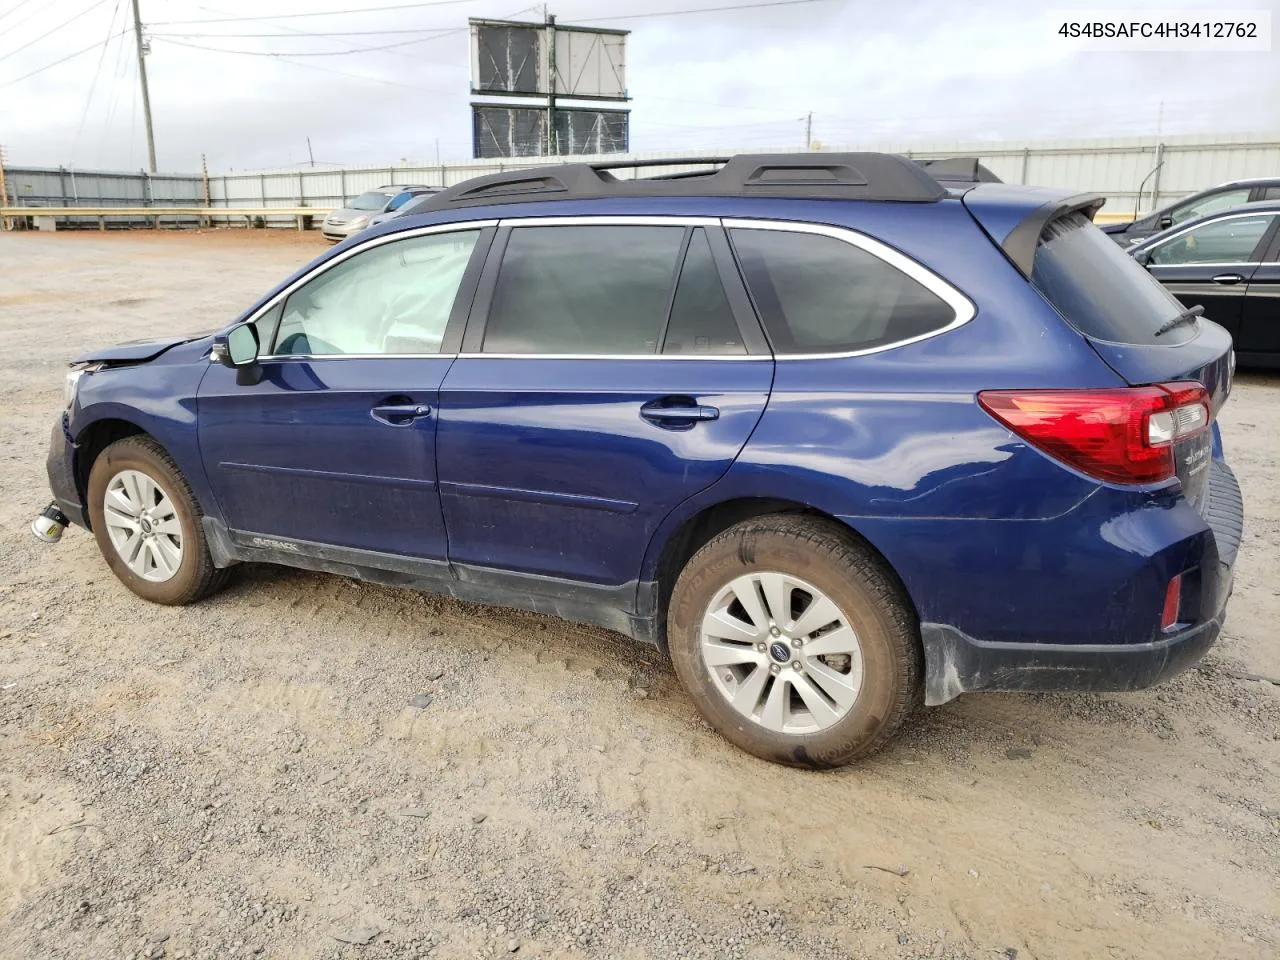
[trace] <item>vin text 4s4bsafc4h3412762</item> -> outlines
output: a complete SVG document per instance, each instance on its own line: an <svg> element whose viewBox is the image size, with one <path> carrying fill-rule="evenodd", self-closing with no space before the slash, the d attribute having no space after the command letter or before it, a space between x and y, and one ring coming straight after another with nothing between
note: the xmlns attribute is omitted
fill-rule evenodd
<svg viewBox="0 0 1280 960"><path fill-rule="evenodd" d="M1177 301L1090 221L1102 198L1011 186L886 154L740 156L706 163L700 175L614 178L607 165L570 164L481 177L435 195L416 212L361 233L304 267L214 336L128 344L87 353L69 376L65 410L54 425L49 471L54 500L36 528L50 535L67 520L92 531L110 568L139 597L165 604L193 603L216 589L236 562L267 561L550 613L615 629L664 650L700 712L727 739L762 758L809 767L845 764L882 746L917 708L976 690L1130 690L1153 684L1193 664L1219 635L1241 533L1243 505L1214 421L1231 388L1233 356L1227 332Z"/></svg>

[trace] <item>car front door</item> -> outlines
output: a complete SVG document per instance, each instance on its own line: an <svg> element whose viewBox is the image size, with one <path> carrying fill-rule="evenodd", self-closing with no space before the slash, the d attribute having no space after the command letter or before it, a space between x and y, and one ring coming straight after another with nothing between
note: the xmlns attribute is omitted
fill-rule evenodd
<svg viewBox="0 0 1280 960"><path fill-rule="evenodd" d="M644 552L659 523L676 505L718 480L736 458L765 409L774 366L717 221L670 218L562 218L504 222L489 256L461 353L442 385L437 439L442 503L449 536L449 557L461 579L512 584L512 571L534 592L551 590L555 581L571 580L633 592Z"/></svg>
<svg viewBox="0 0 1280 960"><path fill-rule="evenodd" d="M1280 227L1273 227L1268 251L1252 275L1245 295L1239 335L1236 341L1237 352L1245 363L1280 367L1280 261Z"/></svg>
<svg viewBox="0 0 1280 960"><path fill-rule="evenodd" d="M199 439L205 467L233 540L249 546L299 553L315 552L318 545L368 553L325 556L378 566L383 561L373 554L406 556L438 563L439 574L447 577L446 542L435 473L435 428L439 388L457 345L492 229L469 223L382 237L330 262L283 293L255 319L262 347L260 381L240 383L236 371L212 364L199 389Z"/></svg>
<svg viewBox="0 0 1280 960"><path fill-rule="evenodd" d="M1275 220L1275 213L1229 214L1176 233L1148 250L1147 267L1154 276L1187 307L1203 305L1206 317L1228 329L1234 340L1239 336L1246 292Z"/></svg>

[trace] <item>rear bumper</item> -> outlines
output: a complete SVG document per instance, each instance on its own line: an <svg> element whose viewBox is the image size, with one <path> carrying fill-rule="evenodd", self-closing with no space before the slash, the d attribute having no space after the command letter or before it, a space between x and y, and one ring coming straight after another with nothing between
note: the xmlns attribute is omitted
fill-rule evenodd
<svg viewBox="0 0 1280 960"><path fill-rule="evenodd" d="M1243 504L1239 486L1230 468L1222 460L1212 461L1209 498L1204 518L1212 538L1212 549L1205 549L1199 580L1204 591L1199 600L1199 621L1169 635L1134 643L1030 643L980 640L948 624L924 622L920 625L926 664L926 705L940 705L965 692L1127 691L1146 688L1170 678L1197 663L1218 638L1233 583L1233 570L1243 530Z"/></svg>
<svg viewBox="0 0 1280 960"><path fill-rule="evenodd" d="M1215 642L1220 632L1220 619L1212 619L1157 641L1137 644L1051 644L985 643L941 624L922 624L922 636L927 654L926 704L943 704L963 692L1129 691L1149 687L1172 677L1196 663Z"/></svg>

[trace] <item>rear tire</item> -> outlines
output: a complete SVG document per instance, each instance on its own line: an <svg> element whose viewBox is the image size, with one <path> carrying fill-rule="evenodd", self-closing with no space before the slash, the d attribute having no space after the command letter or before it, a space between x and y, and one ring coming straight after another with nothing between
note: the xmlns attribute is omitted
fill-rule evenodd
<svg viewBox="0 0 1280 960"><path fill-rule="evenodd" d="M668 642L675 670L704 718L727 739L755 756L778 763L811 768L836 767L869 755L891 739L920 701L922 654L916 617L899 584L873 551L833 523L806 516L772 515L741 522L715 537L694 554L678 577L668 610Z"/></svg>
<svg viewBox="0 0 1280 960"><path fill-rule="evenodd" d="M160 445L147 436L132 436L111 444L102 451L91 468L87 493L89 516L99 548L112 571L135 595L166 606L191 604L218 590L225 582L227 571L215 568L204 535L201 510L192 490L174 461Z"/></svg>

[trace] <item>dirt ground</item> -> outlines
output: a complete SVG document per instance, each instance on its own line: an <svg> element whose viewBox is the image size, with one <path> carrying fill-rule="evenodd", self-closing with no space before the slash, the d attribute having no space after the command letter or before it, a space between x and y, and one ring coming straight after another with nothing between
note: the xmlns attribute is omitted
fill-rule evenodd
<svg viewBox="0 0 1280 960"><path fill-rule="evenodd" d="M1280 686L1248 675L1280 678L1280 376L1242 374L1223 416L1226 447L1246 494L1247 523L1225 637L1200 667L1155 690L1133 695L971 695L923 714L891 748L857 767L820 775L771 766L737 751L702 725L671 671L652 651L599 629L274 567L241 567L228 590L191 609L158 608L133 597L107 570L90 535L73 528L58 548L38 545L26 526L48 499L43 463L68 359L90 345L220 326L292 268L325 249L319 237L281 233L0 235L0 955L7 958L192 957L648 957L1274 958L1280 949Z"/></svg>

